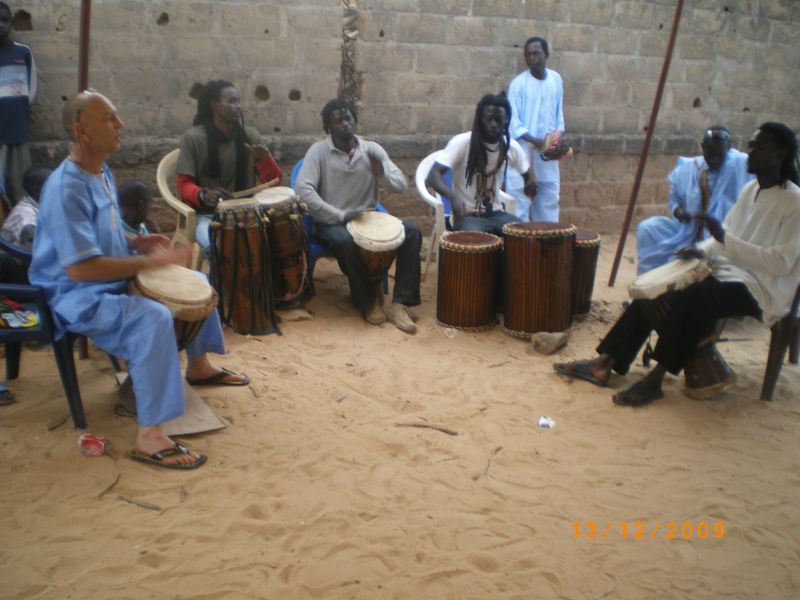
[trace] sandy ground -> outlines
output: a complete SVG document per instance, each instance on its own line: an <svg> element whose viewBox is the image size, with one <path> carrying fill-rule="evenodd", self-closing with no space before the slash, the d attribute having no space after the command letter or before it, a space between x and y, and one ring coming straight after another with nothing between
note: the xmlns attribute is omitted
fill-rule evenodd
<svg viewBox="0 0 800 600"><path fill-rule="evenodd" d="M318 295L308 306L315 319L283 324L283 334L250 339L227 332L230 353L218 362L248 371L253 381L247 389L203 389L202 394L228 426L222 431L194 436L185 441L210 455L206 467L186 473L158 470L124 458L134 440L135 422L114 415L115 390L110 365L97 350L77 367L90 430L110 437L117 457L81 457L71 422L48 432L48 425L67 413L51 352L24 350L20 378L10 384L19 402L0 409L0 500L0 598L115 598L357 598L361 599L552 598L800 598L800 369L785 365L772 404L758 401L766 356L767 330L755 322L733 323L725 334L734 340L719 347L739 377L735 388L712 401L698 402L683 396L679 378L668 379L665 398L641 410L613 406L609 392L582 382L569 383L551 371L554 361L589 355L618 312L633 274L633 262L625 258L616 288L605 287L616 240L605 236L592 316L573 326L569 346L551 358L535 354L527 343L504 335L501 328L474 334L444 329L435 323L434 269L424 285L418 335L407 336L390 325L370 327L349 307L345 280L331 260L320 261L316 277ZM160 506L156 512L118 500L120 494ZM396 425L437 424L458 434ZM541 415L556 419L555 430L536 426ZM97 497L118 475L121 479L110 493ZM592 540L588 522L596 522L597 537ZM622 387L627 379L616 377L612 387ZM639 364L629 378L645 372Z"/></svg>

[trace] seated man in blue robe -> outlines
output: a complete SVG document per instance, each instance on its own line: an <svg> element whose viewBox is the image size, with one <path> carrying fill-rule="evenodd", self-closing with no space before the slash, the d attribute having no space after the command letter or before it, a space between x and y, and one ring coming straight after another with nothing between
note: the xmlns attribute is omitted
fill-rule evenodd
<svg viewBox="0 0 800 600"><path fill-rule="evenodd" d="M701 221L692 218L704 212L721 222L735 202L743 186L754 177L747 172L747 154L731 148L729 132L723 127L715 126L705 130L701 145L703 156L679 157L676 166L668 177L670 188L668 207L673 217L657 216L642 220L637 229L638 274L643 273L673 260L675 251L708 237Z"/></svg>
<svg viewBox="0 0 800 600"><path fill-rule="evenodd" d="M168 239L160 235L139 236L130 245L124 234L113 175L105 162L110 155L120 149L120 133L123 125L113 104L99 93L88 90L71 97L64 107L64 127L74 140L69 155L49 177L43 189L29 277L32 283L44 289L61 336L67 331L91 337L100 349L127 360L136 398L139 426L131 458L152 465L176 469L193 469L203 464L207 458L173 441L164 433L161 424L184 414L183 387L171 312L155 300L127 294L127 281L142 270L172 264L185 264L191 250L187 245L168 248ZM190 384L245 385L249 382L246 376L212 366L205 352L225 353L225 347L216 310L204 323L196 337L186 348L188 361L185 375Z"/></svg>

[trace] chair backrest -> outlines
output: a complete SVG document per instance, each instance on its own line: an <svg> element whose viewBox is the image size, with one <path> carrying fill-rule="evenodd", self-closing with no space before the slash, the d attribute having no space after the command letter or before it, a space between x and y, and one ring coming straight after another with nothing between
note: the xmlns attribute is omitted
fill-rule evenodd
<svg viewBox="0 0 800 600"><path fill-rule="evenodd" d="M290 178L290 187L295 190L295 184L300 170L303 164L304 160L302 157L296 164L292 170Z"/></svg>
<svg viewBox="0 0 800 600"><path fill-rule="evenodd" d="M184 205L177 196L177 189L175 185L177 175L176 172L179 153L179 149L175 149L166 154L159 163L156 175L158 188L161 195L168 204L173 205L177 203Z"/></svg>
<svg viewBox="0 0 800 600"><path fill-rule="evenodd" d="M436 192L431 193L428 189L426 182L428 175L436 162L440 151L435 151L424 158L419 164L415 173L415 183L417 191L420 196L424 201L435 209L437 205L441 204L443 208L443 213L446 218L451 216L452 210L448 199L442 197ZM443 173L443 177L447 185L452 188L452 170L446 169Z"/></svg>
<svg viewBox="0 0 800 600"><path fill-rule="evenodd" d="M161 196L168 205L177 212L177 223L173 239L173 243L182 242L194 245L195 241L196 214L194 209L179 198L176 185L177 173L177 165L179 154L179 149L175 149L166 154L159 163L156 175L158 188ZM192 253L196 256L190 262L193 268L200 270L203 258L202 253L197 246Z"/></svg>

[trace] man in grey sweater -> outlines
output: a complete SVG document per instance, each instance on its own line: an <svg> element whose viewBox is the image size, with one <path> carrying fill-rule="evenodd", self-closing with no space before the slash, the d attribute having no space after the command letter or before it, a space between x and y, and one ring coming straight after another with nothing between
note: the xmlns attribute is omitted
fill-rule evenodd
<svg viewBox="0 0 800 600"><path fill-rule="evenodd" d="M369 323L379 325L388 320L404 332L415 333L417 328L406 308L420 304L420 261L421 233L418 226L404 221L405 239L396 252L396 273L392 304L385 313L381 294L370 284L368 272L359 255L356 245L345 225L365 211L374 209L378 200L378 186L381 181L391 192L406 192L407 186L406 177L390 159L385 150L376 143L359 138L355 134L357 115L355 107L346 100L336 99L328 102L321 112L324 131L330 136L312 145L307 152L296 182L297 193L306 204L315 220L315 238L334 254L343 273L347 276L353 301Z"/></svg>

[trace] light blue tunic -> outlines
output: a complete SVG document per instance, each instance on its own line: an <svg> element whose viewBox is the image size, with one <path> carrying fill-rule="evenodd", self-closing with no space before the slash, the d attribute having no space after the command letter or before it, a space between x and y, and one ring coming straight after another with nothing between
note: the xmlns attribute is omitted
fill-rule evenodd
<svg viewBox="0 0 800 600"><path fill-rule="evenodd" d="M100 256L125 257L131 254L122 226L114 179L109 168L103 164L102 174L97 176L86 173L71 161L65 159L47 180L40 196L40 208L29 276L30 282L44 289L61 335L67 330L90 337L103 350L128 362L137 401L138 420L141 426L152 426L183 415L183 386L172 317L168 309L156 301L126 294L127 281L123 279L77 282L68 277L67 268L87 259ZM186 349L191 360L206 352L225 353L219 317L215 310L201 328L196 338Z"/></svg>
<svg viewBox="0 0 800 600"><path fill-rule="evenodd" d="M671 214L680 206L690 213L699 213L703 209L700 188L700 176L703 171L708 171L707 179L710 195L708 213L721 222L735 202L743 186L755 177L747 172L747 154L731 148L717 171L710 171L703 156L679 157L675 167L669 175L670 189L668 207ZM674 251L693 244L696 230L696 222L681 223L672 216L657 216L642 220L637 229L637 269L640 274L671 261L675 258ZM709 235L704 230L703 239Z"/></svg>
<svg viewBox="0 0 800 600"><path fill-rule="evenodd" d="M509 172L507 188L517 201L517 217L525 221L546 221L557 222L559 217L560 174L559 161L542 161L540 150L521 139L525 133L537 138L542 138L548 133L555 130L565 130L563 110L563 80L557 71L545 69L546 76L544 80L538 80L527 70L514 77L509 85L508 98L512 108L510 127L510 135L529 151L529 160L534 169L538 188L537 195L533 203L523 192L524 182L518 174Z"/></svg>

